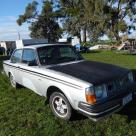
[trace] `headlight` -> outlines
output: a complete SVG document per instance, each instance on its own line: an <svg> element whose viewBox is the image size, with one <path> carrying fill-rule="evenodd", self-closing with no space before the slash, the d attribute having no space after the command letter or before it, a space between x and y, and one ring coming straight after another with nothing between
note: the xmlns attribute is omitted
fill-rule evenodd
<svg viewBox="0 0 136 136"><path fill-rule="evenodd" d="M97 86L99 87L95 87L95 93L97 98L98 98L102 97L103 93L103 86Z"/></svg>
<svg viewBox="0 0 136 136"><path fill-rule="evenodd" d="M135 81L133 79L133 75L131 71L129 74L128 72L128 78L130 82L131 82Z"/></svg>
<svg viewBox="0 0 136 136"><path fill-rule="evenodd" d="M95 87L95 94L97 99L99 99L107 97L107 93L105 85L103 85Z"/></svg>
<svg viewBox="0 0 136 136"><path fill-rule="evenodd" d="M100 85L102 86L98 86L94 88L95 87L90 87L86 88L85 93L86 97L86 101L90 104L95 104L98 98L99 99L107 97L107 95L106 86L104 85Z"/></svg>

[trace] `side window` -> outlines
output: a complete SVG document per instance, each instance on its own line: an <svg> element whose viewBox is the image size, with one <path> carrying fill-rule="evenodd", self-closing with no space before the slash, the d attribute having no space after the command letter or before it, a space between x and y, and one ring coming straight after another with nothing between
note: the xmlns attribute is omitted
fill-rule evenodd
<svg viewBox="0 0 136 136"><path fill-rule="evenodd" d="M24 49L23 54L23 55L22 59L23 63L32 62L36 62L36 55L35 50L31 49Z"/></svg>
<svg viewBox="0 0 136 136"><path fill-rule="evenodd" d="M16 50L11 57L11 62L13 63L17 63L21 62L22 58L22 49L18 49L20 50Z"/></svg>
<svg viewBox="0 0 136 136"><path fill-rule="evenodd" d="M47 48L42 49L44 48L39 49L38 52L39 57L41 65L42 64L46 64L47 65L48 63L49 65L52 58L52 54L53 48L51 47L45 47ZM55 53L55 55L56 55L56 54Z"/></svg>
<svg viewBox="0 0 136 136"><path fill-rule="evenodd" d="M53 48L46 48L39 51L39 56L40 58L47 57L51 57L52 52Z"/></svg>
<svg viewBox="0 0 136 136"><path fill-rule="evenodd" d="M60 51L61 57L67 57L72 56L70 57L75 57L75 53L74 52L71 48L67 47L62 47L64 48L60 48Z"/></svg>

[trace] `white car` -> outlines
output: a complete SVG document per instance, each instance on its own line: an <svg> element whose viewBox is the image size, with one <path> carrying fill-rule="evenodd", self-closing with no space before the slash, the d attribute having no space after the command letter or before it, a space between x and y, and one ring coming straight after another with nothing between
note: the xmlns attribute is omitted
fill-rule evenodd
<svg viewBox="0 0 136 136"><path fill-rule="evenodd" d="M24 86L32 90L36 93L42 96L45 96L49 102L51 108L54 115L62 119L69 120L72 116L74 110L78 111L87 116L93 120L96 121L103 117L119 110L124 106L131 101L135 90L136 90L136 85L133 79L132 73L128 70L123 68L108 64L92 61L88 61L84 60L80 54L76 52L74 48L68 45L54 44L48 44L44 45L34 45L25 47L21 49L16 49L13 53L9 61L4 61L3 65L5 73L9 76L12 86L16 88L20 85Z"/></svg>

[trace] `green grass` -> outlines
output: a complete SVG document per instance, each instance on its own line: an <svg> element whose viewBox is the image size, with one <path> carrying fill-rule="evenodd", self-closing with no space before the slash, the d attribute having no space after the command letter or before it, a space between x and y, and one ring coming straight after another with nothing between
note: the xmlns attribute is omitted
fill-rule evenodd
<svg viewBox="0 0 136 136"><path fill-rule="evenodd" d="M49 105L44 105L44 98L37 95L29 90L24 88L15 90L10 85L8 78L1 74L0 75L0 136L8 136L6 135L13 136L11 135L20 136L58 136L62 135L67 136L120 136L136 136L136 106L135 102L128 105L122 112L114 114L111 116L96 123L93 122L87 118L80 117L76 117L76 119L72 121L68 122L58 119L53 116L49 107ZM123 55L110 52L100 52L94 53L84 54L84 57L90 60L94 60L99 61L110 63L126 67L132 69L136 69L136 56ZM1 68L1 63L0 66Z"/></svg>
<svg viewBox="0 0 136 136"><path fill-rule="evenodd" d="M117 65L131 69L136 69L136 55L128 55L114 52L108 51L97 51L93 53L83 54L83 55L86 59L91 60L99 61L108 63L112 64Z"/></svg>

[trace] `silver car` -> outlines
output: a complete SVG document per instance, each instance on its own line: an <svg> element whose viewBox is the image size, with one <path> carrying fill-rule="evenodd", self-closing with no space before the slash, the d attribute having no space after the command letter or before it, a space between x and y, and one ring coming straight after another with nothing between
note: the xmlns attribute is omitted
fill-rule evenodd
<svg viewBox="0 0 136 136"><path fill-rule="evenodd" d="M47 98L46 101L49 102L51 109L55 116L65 120L69 120L72 116L74 110L78 111L93 120L96 121L104 117L105 116L120 110L123 107L131 101L132 101L134 93L136 90L136 85L133 79L132 73L127 69L112 65L98 62L94 61L88 61L84 59L79 53L77 53L73 47L69 45L55 44L48 44L44 45L34 45L25 47L14 51L9 61L4 61L3 66L5 72L10 79L12 86L16 88L20 85L24 86L32 90L36 93Z"/></svg>

